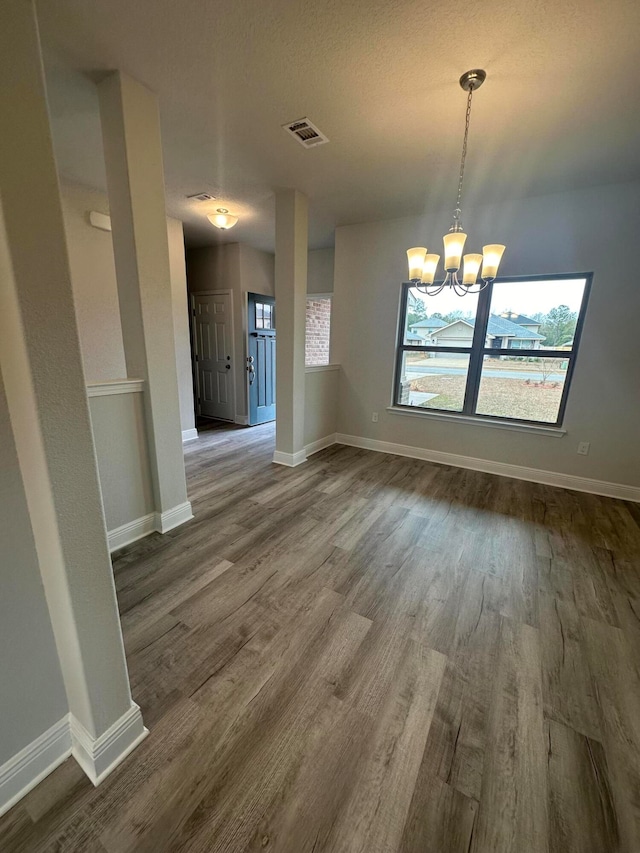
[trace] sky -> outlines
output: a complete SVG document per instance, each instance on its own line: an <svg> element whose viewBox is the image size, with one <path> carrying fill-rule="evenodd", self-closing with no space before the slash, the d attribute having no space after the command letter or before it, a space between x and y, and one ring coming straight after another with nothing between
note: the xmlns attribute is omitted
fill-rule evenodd
<svg viewBox="0 0 640 853"><path fill-rule="evenodd" d="M579 312L584 288L584 279L566 280L547 280L541 279L534 282L505 281L494 284L491 311L495 314L510 311L528 316L540 312L546 314L551 308L565 304L574 312ZM414 289L414 294L423 300L428 316L436 312L446 314L454 310L475 314L478 296L470 294L460 297L448 289L435 297L424 296Z"/></svg>

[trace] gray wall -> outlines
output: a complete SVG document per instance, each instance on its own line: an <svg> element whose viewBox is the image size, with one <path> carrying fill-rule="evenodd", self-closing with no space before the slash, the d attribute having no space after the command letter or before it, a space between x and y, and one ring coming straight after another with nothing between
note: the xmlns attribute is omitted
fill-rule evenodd
<svg viewBox="0 0 640 853"><path fill-rule="evenodd" d="M406 248L416 245L440 245L448 224L448 211L418 217L341 227L336 230L335 286L332 325L332 359L342 365L338 421L338 432L418 447L630 485L640 485L640 456L637 443L640 424L640 341L637 330L640 307L636 260L640 183L635 182L527 199L465 211L464 219L471 247L499 241L508 245L501 270L502 276L594 271L593 288L565 418L566 436L558 438L465 424L399 416L385 410L391 403L400 285L407 277ZM575 452L579 441L591 442L590 456L580 456ZM379 411L379 423L373 424L370 414Z"/></svg>
<svg viewBox="0 0 640 853"><path fill-rule="evenodd" d="M2 721L0 728L0 766L61 719L68 711L66 695L44 592L6 400L4 386L0 375L0 504L0 646L0 714Z"/></svg>

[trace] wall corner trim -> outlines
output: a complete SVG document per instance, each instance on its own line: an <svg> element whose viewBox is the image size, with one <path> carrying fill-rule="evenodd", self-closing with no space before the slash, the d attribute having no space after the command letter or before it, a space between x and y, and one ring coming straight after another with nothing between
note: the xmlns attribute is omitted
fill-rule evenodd
<svg viewBox="0 0 640 853"><path fill-rule="evenodd" d="M236 425L247 426L249 425L249 419L248 415L235 415L234 422Z"/></svg>
<svg viewBox="0 0 640 853"><path fill-rule="evenodd" d="M407 445L398 444L369 438L337 433L335 443L397 455L509 477L552 486L635 502L640 502L640 487L597 480L578 476L532 468Z"/></svg>
<svg viewBox="0 0 640 853"><path fill-rule="evenodd" d="M336 435L335 433L319 439L305 446L305 451L307 456L310 456L336 443Z"/></svg>
<svg viewBox="0 0 640 853"><path fill-rule="evenodd" d="M68 716L66 715L0 767L0 816L6 812L58 766L71 755L72 747Z"/></svg>
<svg viewBox="0 0 640 853"><path fill-rule="evenodd" d="M144 724L139 706L132 702L131 707L105 732L97 738L93 737L73 715L69 715L69 728L72 745L72 754L95 787L124 760L149 733Z"/></svg>
<svg viewBox="0 0 640 853"><path fill-rule="evenodd" d="M307 461L307 456L306 449L304 449L295 453L288 453L276 450L273 457L273 463L290 467L295 467Z"/></svg>
<svg viewBox="0 0 640 853"><path fill-rule="evenodd" d="M183 524L193 518L193 513L191 503L187 501L161 513L155 513L155 530L160 533L165 533Z"/></svg>
<svg viewBox="0 0 640 853"><path fill-rule="evenodd" d="M198 431L195 427L191 429L185 430L182 431L182 439L183 443L198 439Z"/></svg>

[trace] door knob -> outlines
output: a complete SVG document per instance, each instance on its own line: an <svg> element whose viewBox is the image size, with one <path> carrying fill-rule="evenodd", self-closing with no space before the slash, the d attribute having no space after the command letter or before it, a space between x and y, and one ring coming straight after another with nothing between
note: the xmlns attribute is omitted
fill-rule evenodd
<svg viewBox="0 0 640 853"><path fill-rule="evenodd" d="M231 367L231 365L230 364L226 364L225 367L228 371Z"/></svg>

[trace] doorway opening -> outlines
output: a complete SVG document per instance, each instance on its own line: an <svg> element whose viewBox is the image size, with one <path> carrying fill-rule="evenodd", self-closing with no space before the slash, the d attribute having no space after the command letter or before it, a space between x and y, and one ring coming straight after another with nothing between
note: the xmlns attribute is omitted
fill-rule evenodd
<svg viewBox="0 0 640 853"><path fill-rule="evenodd" d="M276 414L276 317L275 298L253 293L248 293L248 344L247 367L249 410L249 425L253 426L275 420Z"/></svg>

